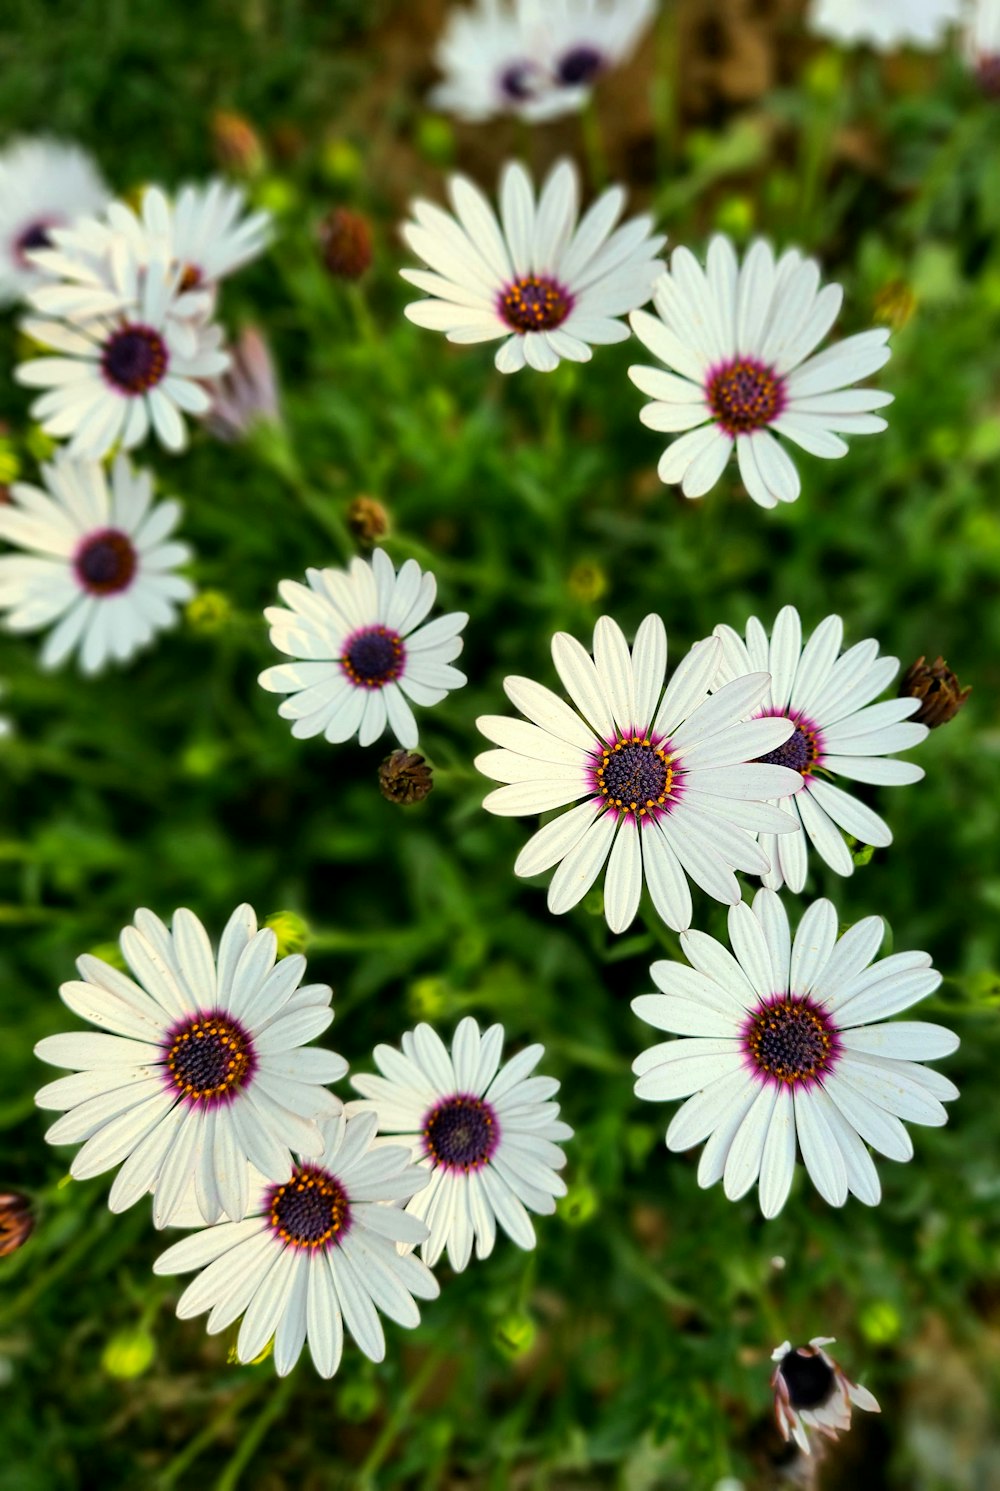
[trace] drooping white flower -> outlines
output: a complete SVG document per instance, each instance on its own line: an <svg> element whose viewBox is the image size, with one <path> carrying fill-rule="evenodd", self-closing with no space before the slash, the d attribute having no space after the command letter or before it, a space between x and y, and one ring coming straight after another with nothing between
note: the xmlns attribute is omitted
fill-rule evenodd
<svg viewBox="0 0 1000 1491"><path fill-rule="evenodd" d="M77 650L82 671L93 675L112 662L125 663L159 631L176 623L177 606L194 596L193 584L175 571L192 557L189 548L172 537L182 511L176 499L154 504L152 474L134 469L125 455L117 456L108 478L100 463L75 461L60 451L42 470L44 488L15 482L7 505L0 506L0 538L22 552L0 554L0 608L6 612L6 626L14 632L32 632L52 627L41 652L42 667L57 667Z"/></svg>
<svg viewBox="0 0 1000 1491"><path fill-rule="evenodd" d="M676 1152L706 1141L697 1171L703 1188L722 1180L727 1198L737 1200L759 1180L760 1207L765 1217L775 1217L788 1199L798 1149L814 1186L830 1205L842 1206L850 1192L867 1205L878 1205L882 1190L867 1144L896 1161L912 1158L912 1144L901 1120L937 1127L948 1120L942 1103L959 1096L954 1084L922 1062L951 1054L959 1040L945 1027L918 1021L883 1022L935 991L942 980L925 953L900 952L873 963L885 934L881 917L867 917L838 938L838 915L829 900L816 901L805 911L792 943L786 911L776 893L762 888L752 905L735 905L729 912L729 949L697 930L682 933L682 949L691 966L662 960L650 970L660 993L639 996L631 1007L643 1021L679 1036L645 1050L633 1064L637 1096L653 1101L686 1100L667 1129L667 1146Z"/></svg>
<svg viewBox="0 0 1000 1491"><path fill-rule="evenodd" d="M375 549L370 561L355 557L348 570L307 570L308 587L288 579L279 585L279 593L289 609L270 607L265 612L273 645L297 661L267 668L258 678L263 689L286 695L278 714L293 721L292 733L301 739L323 734L330 743L342 743L357 732L361 746L371 745L388 726L401 745L411 750L418 742L418 728L409 702L428 707L440 703L450 690L465 685L465 675L450 665L463 649L460 633L469 619L466 612L449 613L423 625L436 597L436 579L410 558L397 572L383 549Z"/></svg>
<svg viewBox="0 0 1000 1491"><path fill-rule="evenodd" d="M880 1412L880 1405L869 1390L850 1381L837 1363L823 1348L834 1342L835 1338L815 1337L805 1346L794 1347L787 1341L773 1351L771 1360L777 1364L772 1379L777 1424L785 1440L792 1438L805 1455L813 1453L808 1430L814 1429L833 1441L851 1426L852 1404L868 1412Z"/></svg>
<svg viewBox="0 0 1000 1491"><path fill-rule="evenodd" d="M121 935L121 949L135 979L90 954L77 959L81 980L63 984L60 995L74 1012L107 1033L76 1032L46 1037L34 1048L40 1060L72 1071L36 1093L37 1106L64 1111L45 1136L53 1144L83 1143L69 1169L80 1180L120 1166L108 1199L111 1211L123 1211L152 1190L154 1224L160 1228L174 1220L193 1184L200 1214L210 1225L224 1215L239 1224L248 1211L251 1164L276 1185L285 1185L293 1171L292 1150L307 1156L321 1156L325 1142L319 1121L340 1114L342 1103L322 1085L344 1076L347 1064L335 1052L302 1048L333 1021L328 985L300 985L307 964L301 955L289 955L276 963L277 940L271 928L258 929L253 908L243 904L231 915L215 955L202 922L187 909L175 911L171 931L151 912L142 908Z"/></svg>
<svg viewBox="0 0 1000 1491"><path fill-rule="evenodd" d="M408 318L420 326L444 332L450 342L471 343L505 339L495 358L497 369L508 374L527 365L539 371L552 371L563 358L580 363L591 359L592 346L626 340L630 332L619 318L647 302L663 265L655 259L666 239L651 235L652 219L642 215L615 229L626 203L623 189L615 186L602 194L579 222L579 177L574 164L564 160L553 167L536 202L530 175L519 163L507 162L500 179L500 221L483 193L464 176L451 177L448 188L454 216L423 200L413 203L414 220L403 227L406 241L429 269L401 271L403 278L430 297L405 307Z"/></svg>
<svg viewBox="0 0 1000 1491"><path fill-rule="evenodd" d="M566 1187L558 1174L566 1159L559 1145L572 1137L573 1131L559 1119L558 1080L530 1075L545 1052L542 1045L531 1045L500 1066L505 1030L497 1023L482 1033L473 1017L466 1017L458 1024L450 1053L432 1027L422 1023L402 1037L402 1051L382 1044L372 1054L382 1076L359 1074L351 1082L367 1101L350 1106L375 1110L381 1132L401 1135L429 1180L407 1205L407 1212L427 1222L431 1233L422 1244L423 1260L432 1267L446 1249L451 1266L459 1272L468 1265L474 1242L477 1259L488 1258L494 1247L497 1223L522 1249L535 1247L535 1232L528 1213L552 1214Z"/></svg>
<svg viewBox="0 0 1000 1491"><path fill-rule="evenodd" d="M534 833L515 863L515 874L529 876L558 865L548 891L548 910L559 915L580 902L608 862L604 888L605 916L612 931L623 932L635 918L644 881L659 915L676 931L690 925L692 907L688 877L717 900L735 904L742 894L733 870L765 874L771 865L753 835L794 832L798 821L767 801L799 790L802 777L785 767L756 759L784 743L794 728L791 721L773 718L745 722L770 685L768 672L757 672L708 694L716 683L722 646L715 637L698 644L677 667L664 693L668 643L661 618L651 614L641 624L631 651L613 619L600 617L594 630L593 657L570 635L558 632L551 643L555 667L575 709L542 685L517 676L505 679L504 690L529 722L492 715L478 719L479 729L502 749L482 753L475 763L484 774L507 784L484 799L488 811L516 817L578 804Z"/></svg>
<svg viewBox="0 0 1000 1491"><path fill-rule="evenodd" d="M871 412L891 402L892 395L873 389L849 387L880 368L890 357L885 327L857 334L816 353L815 349L832 328L844 294L838 284L821 287L819 263L790 248L777 261L768 242L755 240L740 267L730 239L718 234L711 242L704 271L688 248L675 249L669 268L653 288L657 316L638 310L629 318L638 339L672 371L639 365L629 368L630 379L655 401L643 407L639 418L652 429L679 435L664 451L657 468L662 482L680 484L685 497L700 497L716 486L735 447L741 477L751 499L767 509L799 497L799 472L778 435L816 456L843 457L849 448L840 435L874 433L884 429L887 421Z"/></svg>
<svg viewBox="0 0 1000 1491"><path fill-rule="evenodd" d="M25 138L11 142L0 155L0 305L20 298L44 280L44 274L27 256L34 251L49 246L53 229L71 223L75 218L100 211L110 195L94 163L79 146L54 140Z"/></svg>
<svg viewBox="0 0 1000 1491"><path fill-rule="evenodd" d="M895 786L923 779L923 767L889 758L889 754L921 743L928 734L928 726L909 721L921 706L920 698L893 698L872 703L894 679L900 667L897 657L880 657L876 640L863 640L842 653L843 623L838 615L828 616L803 644L801 620L795 608L787 605L777 616L770 639L757 617L748 620L745 641L729 626L717 626L715 633L722 643L720 682L730 681L764 669L771 674L772 684L757 708L760 715L788 716L795 726L792 735L764 758L800 772L803 788L787 806L796 821L796 832L776 838L762 836L761 845L772 866L761 878L768 888L801 891L806 883L808 843L837 874L850 875L855 865L841 829L868 846L886 847L893 841L889 826L873 810L835 784L837 776L864 783Z"/></svg>
<svg viewBox="0 0 1000 1491"><path fill-rule="evenodd" d="M403 1146L374 1146L375 1118L366 1113L349 1118L345 1115L322 1121L323 1150L298 1164L282 1184L258 1187L246 1219L213 1226L173 1245L155 1262L154 1273L165 1275L201 1270L178 1301L177 1314L182 1320L210 1311L206 1331L215 1335L243 1316L236 1345L237 1360L246 1364L259 1356L273 1336L275 1369L280 1377L292 1371L306 1343L320 1376L330 1379L340 1366L345 1330L372 1361L385 1359L385 1338L378 1311L407 1328L420 1324L416 1299L436 1299L440 1288L427 1267L400 1248L426 1238L427 1227L399 1206L426 1184L426 1175Z"/></svg>
<svg viewBox="0 0 1000 1491"><path fill-rule="evenodd" d="M814 32L845 45L869 44L882 53L908 46L930 49L943 44L947 30L961 18L963 0L812 0L807 23Z"/></svg>

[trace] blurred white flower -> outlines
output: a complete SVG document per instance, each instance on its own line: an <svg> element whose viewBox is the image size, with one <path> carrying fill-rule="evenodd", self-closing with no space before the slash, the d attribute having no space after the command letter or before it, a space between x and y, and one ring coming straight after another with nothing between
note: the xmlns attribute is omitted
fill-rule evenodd
<svg viewBox="0 0 1000 1491"><path fill-rule="evenodd" d="M101 464L75 461L61 451L42 471L45 489L24 483L13 484L10 503L0 506L0 538L23 552L0 555L0 606L6 613L6 627L19 633L51 628L40 655L43 668L57 667L76 649L84 673L95 674L112 662L125 663L159 631L175 624L177 606L195 594L193 584L175 571L192 556L188 546L171 538L182 511L175 499L153 504L153 479L149 472L133 469L126 455L117 456L108 479Z"/></svg>
<svg viewBox="0 0 1000 1491"><path fill-rule="evenodd" d="M277 380L268 342L258 327L247 326L231 346L231 367L209 387L211 405L205 417L206 426L215 437L225 442L244 440L259 423L279 425L281 420Z"/></svg>
<svg viewBox="0 0 1000 1491"><path fill-rule="evenodd" d="M808 23L814 32L846 45L869 44L877 50L886 52L907 46L931 49L943 44L948 27L958 22L962 15L963 0L812 0Z"/></svg>
<svg viewBox="0 0 1000 1491"><path fill-rule="evenodd" d="M614 230L625 206L625 191L616 186L602 193L579 222L579 178L576 166L564 159L551 170L536 202L530 174L518 163L507 162L500 180L500 222L483 193L465 177L453 176L448 186L455 217L426 201L414 202L414 220L403 227L408 246L428 265L428 271L404 269L401 276L430 297L407 305L406 316L417 325L444 332L449 342L468 343L506 339L494 358L498 369L507 374L528 366L543 372L553 371L563 358L577 362L590 361L593 345L625 341L630 332L618 318L648 301L663 266L656 258L666 239L651 234L652 218L640 215Z"/></svg>
<svg viewBox="0 0 1000 1491"><path fill-rule="evenodd" d="M46 273L28 259L30 252L50 246L52 229L72 223L76 218L97 212L109 201L109 192L89 156L76 145L43 138L11 141L0 155L0 304L17 299L44 280Z"/></svg>
<svg viewBox="0 0 1000 1491"><path fill-rule="evenodd" d="M886 428L886 420L870 412L891 402L892 394L848 386L880 368L890 357L887 328L853 335L821 352L813 352L832 327L844 296L840 285L820 286L819 264L791 248L776 261L767 241L755 240L740 267L731 240L719 234L711 242L704 271L689 249L679 247L653 290L657 316L638 310L629 319L638 337L672 372L641 365L629 367L629 378L655 401L641 409L640 420L653 430L681 434L664 451L657 470L663 483L679 483L686 498L700 497L716 486L735 447L740 474L750 497L765 509L796 500L802 488L796 467L776 433L818 456L837 458L849 450L839 433L874 433Z"/></svg>
<svg viewBox="0 0 1000 1491"><path fill-rule="evenodd" d="M965 36L965 47L966 55L984 92L991 96L1000 96L1000 0L972 0Z"/></svg>

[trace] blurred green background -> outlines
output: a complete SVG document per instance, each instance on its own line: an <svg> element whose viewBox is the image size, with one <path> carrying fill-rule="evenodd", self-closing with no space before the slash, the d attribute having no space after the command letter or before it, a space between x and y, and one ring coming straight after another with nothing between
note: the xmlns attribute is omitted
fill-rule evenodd
<svg viewBox="0 0 1000 1491"><path fill-rule="evenodd" d="M206 0L197 7L138 0L7 0L0 36L0 137L49 132L83 141L118 192L212 173L214 111L237 110L255 126L268 159L251 192L279 215L274 250L225 288L222 317L233 330L253 320L270 337L283 382L285 433L226 448L200 432L183 459L148 450L162 492L181 496L199 585L226 598L216 626L193 617L123 674L42 676L31 638L0 645L13 738L0 744L0 1186L32 1193L40 1219L29 1245L0 1263L0 1491L165 1488L705 1488L730 1475L752 1489L779 1485L781 1446L769 1417L769 1351L783 1339L836 1334L841 1362L882 1400L824 1466L823 1485L925 1491L999 1485L1000 1245L996 1070L1000 1055L1000 722L1000 506L1000 104L981 99L958 58L841 58L807 40L796 1L726 7L671 5L633 63L601 89L592 126L457 128L423 109L444 4ZM904 662L941 651L974 692L964 713L920 748L923 784L870 792L897 838L845 883L813 861L808 894L831 894L844 922L882 912L897 948L929 949L947 980L921 1013L954 1026L964 1043L946 1069L963 1090L945 1131L916 1130L912 1164L881 1163L883 1205L830 1210L802 1179L776 1222L696 1187L694 1155L668 1156L661 1139L672 1110L635 1101L628 1064L650 1035L628 1011L654 957L677 949L648 907L626 937L608 934L596 895L561 920L546 915L543 884L515 881L511 864L531 826L482 813L475 716L507 709L500 682L511 671L554 682L547 641L558 627L585 637L604 610L631 632L651 608L665 617L674 661L718 622L770 621L786 601L811 625L839 610L850 643L870 635ZM490 1260L452 1278L416 1333L390 1327L388 1361L375 1368L352 1347L330 1386L303 1359L290 1380L227 1362L228 1342L172 1315L180 1285L149 1272L161 1245L144 1205L117 1219L106 1211L107 1180L67 1183L70 1152L47 1149L31 1095L46 1075L31 1053L37 1038L75 1024L56 996L78 953L112 943L137 906L194 908L216 937L234 904L247 898L262 917L289 908L308 921L310 975L333 983L337 1018L327 1041L363 1070L372 1046L426 1017L448 1036L462 1012L505 1023L511 1043L543 1040L572 1126L567 1197L528 1256L503 1239ZM501 380L488 348L457 348L404 322L398 226L413 191L441 199L443 171L459 165L491 189L503 157L518 152L540 169L564 150L579 158L592 184L621 178L675 242L702 249L712 228L804 246L847 288L840 335L888 315L898 327L881 384L897 395L884 436L857 438L841 463L796 454L805 490L796 505L765 514L746 499L732 469L709 498L690 504L654 476L662 439L639 425L629 345L598 349L591 365ZM261 614L281 578L350 557L347 504L366 492L390 509L389 554L433 567L443 609L467 608L466 688L419 719L438 785L424 805L402 810L379 797L375 771L386 750L295 742L255 675L274 660ZM333 281L321 269L316 228L334 205L360 207L375 227L375 267L358 286ZM33 475L40 444L8 379L0 479ZM695 924L721 935L722 910L696 894ZM20 356L14 316L0 327L3 366Z"/></svg>

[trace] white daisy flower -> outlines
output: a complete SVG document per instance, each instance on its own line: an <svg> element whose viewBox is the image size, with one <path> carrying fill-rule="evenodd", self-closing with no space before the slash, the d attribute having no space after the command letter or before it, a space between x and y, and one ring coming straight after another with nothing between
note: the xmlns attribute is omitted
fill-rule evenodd
<svg viewBox="0 0 1000 1491"><path fill-rule="evenodd" d="M844 292L834 283L820 289L820 265L791 248L776 261L769 243L756 239L740 268L730 239L716 234L709 247L706 271L687 248L678 248L653 292L658 317L638 310L629 318L637 336L672 372L641 365L629 368L630 379L656 402L644 406L639 418L653 430L683 434L666 448L657 468L663 483L680 483L685 497L701 497L717 483L735 446L742 480L750 497L765 509L797 499L801 483L796 467L776 433L814 455L837 458L849 449L837 432L859 434L882 431L887 421L871 412L893 401L889 393L849 386L880 368L890 358L885 327L860 333L812 355L837 318Z"/></svg>
<svg viewBox="0 0 1000 1491"><path fill-rule="evenodd" d="M162 444L173 452L185 448L187 436L181 413L205 414L212 402L203 381L226 370L231 359L221 347L222 332L214 323L187 320L191 306L207 306L207 296L181 293L178 272L158 257L143 265L123 239L117 241L110 256L75 259L78 279L41 287L29 296L29 302L67 320L28 318L22 323L25 333L57 354L24 362L14 370L17 382L46 390L30 408L45 432L59 439L68 438L70 455L99 461L117 444L132 450L146 439L151 425ZM63 247L44 258L69 259Z"/></svg>
<svg viewBox="0 0 1000 1491"><path fill-rule="evenodd" d="M433 1267L446 1249L453 1270L464 1271L475 1245L477 1259L493 1253L497 1223L520 1248L533 1249L537 1238L528 1211L550 1216L567 1188L557 1172L566 1164L560 1145L573 1137L573 1131L559 1119L558 1080L530 1075L545 1052L542 1044L531 1045L500 1066L505 1030L497 1023L482 1033L472 1016L459 1021L450 1053L435 1031L425 1023L402 1036L402 1050L379 1044L372 1054L381 1076L359 1074L350 1080L366 1101L350 1105L352 1109L373 1108L381 1132L401 1136L430 1181L407 1203L406 1212L426 1222L430 1233L420 1250L425 1263Z"/></svg>
<svg viewBox="0 0 1000 1491"><path fill-rule="evenodd" d="M984 92L991 96L1000 95L1000 0L973 0L966 27L965 42L966 55Z"/></svg>
<svg viewBox="0 0 1000 1491"><path fill-rule="evenodd" d="M631 654L618 624L604 616L595 626L592 658L575 638L558 632L551 641L554 664L575 710L546 688L521 676L505 679L504 691L530 723L498 716L480 717L478 728L501 749L482 753L474 763L485 775L508 784L489 794L482 805L492 812L515 817L580 804L546 824L527 843L514 865L516 875L531 876L558 865L548 890L548 909L558 915L580 902L607 863L604 888L605 916L612 931L623 932L635 918L644 880L658 914L676 931L690 926L692 907L688 877L720 902L737 903L742 895L733 870L764 874L771 866L754 835L793 832L798 821L766 801L799 790L802 777L784 766L762 763L757 759L785 743L794 728L791 721L774 718L744 722L769 689L768 672L756 672L708 694L717 679L722 644L714 637L698 644L679 665L665 690L667 639L661 618L651 614L641 623Z"/></svg>
<svg viewBox="0 0 1000 1491"><path fill-rule="evenodd" d="M867 1144L894 1160L910 1160L913 1146L901 1120L938 1127L948 1120L942 1102L959 1096L954 1084L921 1062L951 1054L959 1040L942 1026L914 1021L880 1023L935 991L941 982L928 954L901 952L873 963L885 933L881 917L868 917L838 937L838 913L828 900L815 901L804 913L792 944L787 916L778 895L762 888L750 908L745 902L729 911L729 936L734 955L712 937L694 930L681 935L682 948L691 966L662 960L650 970L660 993L639 996L631 1007L648 1024L684 1037L648 1048L633 1063L636 1096L656 1102L687 1098L666 1132L667 1147L677 1152L707 1140L698 1168L698 1184L705 1188L722 1179L729 1200L741 1198L759 1179L760 1206L765 1217L777 1216L789 1194L798 1146L812 1183L829 1204L841 1207L850 1191L866 1205L877 1205L882 1191Z"/></svg>
<svg viewBox="0 0 1000 1491"><path fill-rule="evenodd" d="M812 1428L833 1441L851 1426L852 1404L868 1412L880 1413L880 1406L870 1391L850 1381L837 1363L823 1348L834 1342L835 1338L816 1337L806 1346L793 1347L787 1340L773 1352L771 1360L777 1364L771 1382L774 1393L776 1422L785 1440L792 1439L806 1456L812 1453L808 1430Z"/></svg>
<svg viewBox="0 0 1000 1491"><path fill-rule="evenodd" d="M49 246L53 229L101 209L110 195L93 162L78 146L44 138L15 140L0 155L0 304L20 298L44 279L44 274L27 256L34 251Z"/></svg>
<svg viewBox="0 0 1000 1491"><path fill-rule="evenodd" d="M183 510L175 499L154 504L152 474L132 468L126 456L118 455L108 477L100 463L75 461L60 451L42 470L44 488L15 482L7 505L0 506L0 537L23 552L0 555L0 608L6 612L6 626L14 632L32 632L51 627L40 656L43 668L57 668L76 649L83 672L93 675L111 662L124 663L151 641L157 632L175 624L177 606L194 596L193 584L175 571L192 557L189 547L171 537Z"/></svg>
<svg viewBox="0 0 1000 1491"><path fill-rule="evenodd" d="M423 1240L427 1227L398 1206L426 1184L426 1175L402 1146L374 1146L375 1116L365 1113L349 1118L344 1115L322 1122L323 1148L316 1157L300 1161L284 1182L259 1188L246 1219L213 1226L173 1245L154 1263L154 1273L165 1275L201 1270L178 1301L177 1315L184 1320L209 1311L208 1334L220 1333L243 1315L235 1349L240 1363L253 1362L273 1337L275 1369L282 1378L292 1371L306 1342L319 1375L330 1379L340 1366L345 1328L367 1357L379 1363L385 1357L385 1340L378 1310L405 1328L419 1325L420 1315L414 1298L436 1299L440 1287L427 1267L399 1249Z"/></svg>
<svg viewBox="0 0 1000 1491"><path fill-rule="evenodd" d="M552 371L563 358L583 363L592 357L592 346L627 340L628 328L617 318L647 302L663 265L655 258L666 238L650 235L652 218L639 216L614 230L626 203L623 188L613 187L596 200L578 225L579 176L574 165L564 159L550 173L536 202L529 173L518 163L507 162L500 181L500 222L483 193L466 177L453 176L448 183L454 217L429 202L417 201L403 233L411 249L429 266L428 271L404 269L401 276L431 297L406 306L406 316L417 325L444 332L449 342L466 343L506 339L494 358L497 369L508 374L528 365L539 371Z"/></svg>
<svg viewBox="0 0 1000 1491"><path fill-rule="evenodd" d="M921 700L905 696L873 703L900 671L897 657L879 657L878 642L867 638L841 653L844 623L838 615L827 616L803 645L801 620L794 606L785 606L776 619L770 640L757 617L748 620L745 641L730 627L720 625L714 630L722 645L719 681L727 682L764 669L771 674L771 684L755 713L788 716L795 726L790 738L763 758L802 773L802 789L788 806L797 830L778 839L763 835L760 843L772 867L761 877L768 888L801 891L806 881L808 843L837 874L852 875L854 864L841 829L867 845L882 848L892 844L892 832L880 816L834 783L837 777L877 785L904 785L923 779L922 767L886 757L921 743L929 733L926 725L908 721L921 708Z"/></svg>
<svg viewBox="0 0 1000 1491"><path fill-rule="evenodd" d="M947 29L961 18L964 0L813 0L807 22L813 32L845 45L869 44L878 51L887 52L908 46L930 49L943 44Z"/></svg>
<svg viewBox="0 0 1000 1491"><path fill-rule="evenodd" d="M512 114L531 122L539 122L583 108L597 79L628 58L656 10L654 0L525 0L480 0L470 7L452 10L435 58L446 79L431 93L431 104L471 122L480 122L502 114Z"/></svg>
<svg viewBox="0 0 1000 1491"><path fill-rule="evenodd" d="M268 668L258 678L265 690L288 695L277 712L293 722L292 735L306 739L323 733L330 743L343 743L357 732L361 746L371 745L388 726L402 746L412 750L418 742L418 728L409 702L430 707L443 701L450 690L465 685L466 676L450 664L462 651L461 631L469 620L467 612L450 613L422 626L436 597L436 579L409 558L397 572L383 549L376 549L369 560L354 558L348 570L307 570L308 587L290 580L280 582L279 593L290 609L266 608L272 645L297 661Z"/></svg>
<svg viewBox="0 0 1000 1491"><path fill-rule="evenodd" d="M141 908L119 942L136 981L90 954L77 959L82 980L63 984L60 996L75 1013L111 1034L76 1032L44 1038L34 1049L41 1060L74 1072L43 1087L35 1096L39 1107L66 1110L45 1136L53 1144L84 1142L69 1170L83 1180L121 1165L108 1197L111 1211L123 1211L152 1190L154 1224L162 1228L178 1213L193 1180L201 1216L210 1224L223 1215L240 1222L247 1212L251 1162L268 1180L283 1186L293 1171L291 1152L321 1156L325 1142L318 1121L338 1115L343 1105L322 1085L344 1076L347 1063L332 1051L300 1048L327 1028L333 1018L328 985L299 986L307 966L303 956L289 955L276 963L277 941L271 928L258 929L253 908L241 904L229 919L215 956L202 923L186 908L175 912L171 931L151 912Z"/></svg>

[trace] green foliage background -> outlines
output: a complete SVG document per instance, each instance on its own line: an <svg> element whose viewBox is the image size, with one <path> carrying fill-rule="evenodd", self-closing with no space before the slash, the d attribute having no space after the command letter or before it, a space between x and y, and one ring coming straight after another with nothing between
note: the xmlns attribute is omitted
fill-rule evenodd
<svg viewBox="0 0 1000 1491"><path fill-rule="evenodd" d="M831 1464L823 1485L938 1489L989 1484L1000 1454L989 1424L1000 1359L1000 1246L996 1100L998 1034L1000 526L995 483L1000 446L1000 116L951 57L900 74L805 47L798 81L708 130L678 121L670 105L671 15L641 65L656 119L657 169L639 173L605 117L614 166L677 242L700 249L715 224L815 250L847 290L840 334L871 325L876 293L899 279L918 299L881 381L897 395L886 435L856 439L842 463L797 456L805 490L795 506L764 514L745 498L732 471L706 500L689 504L653 476L661 438L639 426L629 346L598 349L592 365L501 380L486 348L455 349L404 321L397 224L410 187L441 196L440 171L458 162L490 186L505 150L551 159L550 140L502 130L453 133L421 112L432 28L408 78L384 93L373 138L354 106L382 76L385 17L412 21L408 6L221 0L170 8L149 0L8 1L0 41L0 135L43 131L81 138L119 190L211 172L210 113L237 106L269 139L280 122L298 126L303 148L255 187L281 222L274 251L225 288L225 321L264 326L283 376L287 434L228 449L199 434L189 455L172 462L150 448L162 491L182 496L199 585L225 593L233 614L218 631L185 625L123 674L42 676L33 640L4 640L0 668L17 734L0 747L0 1186L31 1191L40 1216L31 1244L0 1264L0 1489L14 1491L133 1487L708 1487L725 1474L773 1486L777 1438L767 1422L769 1351L781 1339L837 1334L841 1358L883 1401ZM770 620L789 601L811 625L837 609L852 642L870 634L905 661L941 650L975 692L963 716L920 748L925 783L875 795L897 838L845 883L813 863L809 894L831 894L845 923L880 911L897 948L928 948L948 979L925 1013L957 1028L964 1046L946 1068L963 1089L947 1130L916 1130L913 1164L881 1163L884 1204L831 1211L801 1178L776 1222L696 1186L694 1156L668 1156L661 1141L670 1112L634 1100L628 1064L650 1037L628 1010L654 958L677 948L649 909L624 938L607 934L596 894L567 918L546 915L543 884L517 882L511 866L529 826L482 813L475 716L506 709L500 681L511 671L554 682L547 640L560 627L585 638L602 610L632 631L650 608L664 615L674 660L719 621ZM568 1197L529 1256L501 1240L492 1259L451 1279L414 1334L391 1328L388 1362L376 1369L351 1348L333 1385L320 1383L307 1360L279 1387L271 1365L230 1366L226 1342L172 1316L179 1286L149 1272L160 1246L144 1206L112 1219L104 1181L65 1183L69 1152L45 1147L33 1042L73 1023L55 994L78 953L112 942L137 905L194 908L215 934L241 899L308 919L310 975L334 983L337 1019L327 1040L362 1069L372 1046L429 1017L447 1036L463 1012L505 1022L510 1042L544 1041L572 1126ZM467 609L466 688L420 719L438 785L426 804L403 811L381 800L374 775L383 751L295 742L254 679L273 658L261 615L281 578L349 557L345 505L357 492L377 493L392 511L391 557L414 555L437 571L442 607ZM323 277L314 232L324 210L348 200L376 223L376 267L357 292ZM33 476L27 400L6 382L7 451ZM835 148L845 124L878 142L879 168L854 168ZM696 925L721 933L721 908L696 896ZM19 356L13 317L0 330L3 366ZM574 122L554 137L584 159ZM587 597L587 567L604 577L605 594Z"/></svg>

